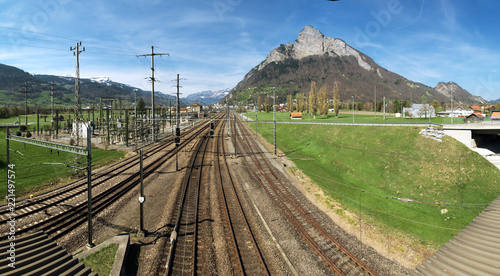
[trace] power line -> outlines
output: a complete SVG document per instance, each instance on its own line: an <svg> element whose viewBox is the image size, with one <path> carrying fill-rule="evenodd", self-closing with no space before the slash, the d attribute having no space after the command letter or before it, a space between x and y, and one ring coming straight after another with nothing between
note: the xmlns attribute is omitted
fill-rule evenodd
<svg viewBox="0 0 500 276"><path fill-rule="evenodd" d="M76 68L75 89L75 105L74 110L75 114L76 132L76 146L80 146L80 116L80 108L81 110L80 101L80 82L79 61L79 55L86 50L84 46L82 50L81 51L79 47L83 44L80 42L78 43L77 43L75 47L70 47L70 51L73 51L74 56L76 56Z"/></svg>
<svg viewBox="0 0 500 276"><path fill-rule="evenodd" d="M25 120L26 118L25 124L26 128L28 125L28 112L27 101L27 97L28 93L31 93L27 90L32 86L28 85L28 82L25 82L24 86L23 86L25 90L24 89L25 97Z"/></svg>
<svg viewBox="0 0 500 276"><path fill-rule="evenodd" d="M156 141L155 132L155 113L154 88L154 84L156 80L154 74L155 69L154 68L154 57L157 56L170 55L167 53L154 53L154 46L151 46L151 54L148 54L136 55L136 57L146 57L150 56L151 58L151 72L152 76L150 78L152 85L152 139L154 143Z"/></svg>
<svg viewBox="0 0 500 276"><path fill-rule="evenodd" d="M0 28L13 30L22 32L26 32L39 35L43 35L57 38L61 39L70 40L75 40L74 38L70 38L59 36L43 33L29 30L25 29L21 29L12 27L0 26Z"/></svg>

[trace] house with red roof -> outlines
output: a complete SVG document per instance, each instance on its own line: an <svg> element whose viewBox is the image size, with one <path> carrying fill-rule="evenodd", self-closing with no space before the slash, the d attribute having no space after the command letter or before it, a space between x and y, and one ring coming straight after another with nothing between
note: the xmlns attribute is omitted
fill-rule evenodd
<svg viewBox="0 0 500 276"><path fill-rule="evenodd" d="M492 110L491 113L491 120L493 121L500 122L500 110Z"/></svg>
<svg viewBox="0 0 500 276"><path fill-rule="evenodd" d="M483 114L484 112L484 107L478 106L470 106L470 109L472 109L474 114Z"/></svg>

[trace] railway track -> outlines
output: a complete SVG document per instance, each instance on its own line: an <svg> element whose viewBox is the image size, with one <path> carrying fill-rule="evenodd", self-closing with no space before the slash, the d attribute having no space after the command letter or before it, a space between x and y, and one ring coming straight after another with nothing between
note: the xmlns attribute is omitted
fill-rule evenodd
<svg viewBox="0 0 500 276"><path fill-rule="evenodd" d="M34 210L43 210L61 203L65 200L69 199L87 191L87 178L82 178L50 191L39 194L32 199L27 199L17 202L16 203L17 217L18 219L32 214ZM98 186L116 175L120 174L135 166L139 163L139 156L134 156L125 159L103 170L92 175L92 182L93 188ZM172 145L172 139L168 137L160 140L158 143L148 145L142 148L144 152L144 160L145 160ZM0 207L0 221L8 220L7 216L9 212L7 208L2 208L7 205L3 203ZM188 137L197 128L192 128L183 133L183 138Z"/></svg>
<svg viewBox="0 0 500 276"><path fill-rule="evenodd" d="M244 275L248 274L253 275L270 275L269 271L254 236L242 207L233 179L226 160L227 156L223 136L224 125L218 129L217 149L218 159L215 164L216 176L219 185L222 203L224 207L226 225L230 231L231 243L231 251L235 257L236 261L232 262L233 270L238 274Z"/></svg>
<svg viewBox="0 0 500 276"><path fill-rule="evenodd" d="M16 204L16 222L24 225L16 230L16 235L22 235L33 231L42 230L53 238L61 237L85 222L87 215L87 201L84 195L87 185L87 181L76 181L53 191L47 192L32 200L25 200ZM133 157L122 161L107 170L94 176L93 189L97 188L102 190L93 196L93 214L99 213L133 188L139 183L140 171L133 169L138 163L138 157ZM145 178L181 150L191 143L201 133L207 128L208 122L205 122L185 132L180 146L172 149L167 149L172 143L171 139L165 140L156 145L148 147L146 157L153 159L144 169ZM61 209L51 213L47 211L54 206ZM118 175L123 178L117 183L112 183ZM4 240L9 236L4 232L0 240ZM1 218L5 222L5 214L0 214ZM134 171L128 173L125 171ZM3 211L8 208L2 208Z"/></svg>
<svg viewBox="0 0 500 276"><path fill-rule="evenodd" d="M177 216L174 228L171 233L169 254L165 273L168 275L181 275L188 274L195 275L198 270L197 266L199 237L198 233L199 225L199 208L201 199L200 194L204 169L203 168L206 163L205 154L207 151L210 140L206 132L202 135L202 139L196 145L184 177L182 187L183 187L177 210Z"/></svg>
<svg viewBox="0 0 500 276"><path fill-rule="evenodd" d="M232 136L238 136L240 141L237 145L236 151L243 154L245 163L256 180L259 180L268 195L289 221L309 245L323 260L331 269L335 275L379 275L368 267L338 242L329 232L325 230L317 220L312 216L310 211L304 204L297 200L291 189L281 180L277 173L264 154L258 150L260 148L252 138L246 127L237 119L232 129L236 132Z"/></svg>
<svg viewBox="0 0 500 276"><path fill-rule="evenodd" d="M183 190L178 202L177 215L174 228L171 233L170 245L165 274L170 275L190 274L191 275L208 273L202 260L202 253L197 251L206 247L206 243L213 243L208 234L201 232L199 224L201 220L199 216L200 206L205 205L201 201L208 196L200 195L200 191L205 190L202 185L217 185L219 190L219 197L223 212L222 221L227 232L226 239L230 254L230 272L241 275L270 275L263 257L260 251L242 207L227 164L224 137L224 123L218 120L215 130L215 134L212 140L208 134L197 146L184 179ZM214 168L216 183L210 183L209 179L214 179L202 175L210 173L203 167ZM215 154L207 157L206 152ZM207 166L213 162L216 166ZM205 183L199 182L204 179ZM215 160L211 159L215 156Z"/></svg>

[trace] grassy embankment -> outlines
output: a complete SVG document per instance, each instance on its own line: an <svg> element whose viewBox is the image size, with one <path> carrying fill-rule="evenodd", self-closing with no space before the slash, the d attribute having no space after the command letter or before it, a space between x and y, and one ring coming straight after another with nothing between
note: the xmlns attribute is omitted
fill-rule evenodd
<svg viewBox="0 0 500 276"><path fill-rule="evenodd" d="M73 173L73 169L62 165L51 165L43 163L63 163L70 164L74 159L74 154L59 151L59 156L54 149L51 154L50 149L26 144L18 142L10 141L10 148L20 152L22 155L16 152L10 151L10 163L14 164L16 192L16 197L19 198L41 190L49 186L70 181L70 177ZM99 149L92 149L92 158L93 170L123 157L126 152L118 151L107 151ZM7 175L6 152L6 142L4 130L0 130L0 176L2 185L0 185L0 197L5 197L7 193L7 186L6 181ZM86 165L85 157L84 156L84 161Z"/></svg>
<svg viewBox="0 0 500 276"><path fill-rule="evenodd" d="M327 200L337 214L346 217L350 224L357 226L360 222L357 216L361 211L362 224L372 224L392 236L402 237L412 241L413 245L432 249L442 245L455 235L486 207L485 206L500 194L500 171L486 160L448 136L441 142L419 136L420 128L408 127L332 126L304 125L289 125L277 124L277 146L334 201ZM273 139L272 124L258 124L258 130L271 144ZM318 116L316 121L352 122L352 114L340 114L338 119L330 117L326 119ZM376 121L373 115L355 115L358 122L382 122L378 114ZM258 113L259 120L272 120L272 113ZM289 121L289 113L281 113L277 115L277 121ZM418 202L402 202L393 198L408 198ZM392 122L400 120L414 122L418 120L391 118ZM345 215L346 210L357 215L353 218ZM343 208L334 207L333 201L339 202ZM255 123L250 125L255 130ZM256 118L254 114L249 118Z"/></svg>
<svg viewBox="0 0 500 276"><path fill-rule="evenodd" d="M86 266L91 267L92 271L96 272L100 275L110 275L115 259L116 253L118 249L118 244L111 244L90 255L82 260L82 261Z"/></svg>

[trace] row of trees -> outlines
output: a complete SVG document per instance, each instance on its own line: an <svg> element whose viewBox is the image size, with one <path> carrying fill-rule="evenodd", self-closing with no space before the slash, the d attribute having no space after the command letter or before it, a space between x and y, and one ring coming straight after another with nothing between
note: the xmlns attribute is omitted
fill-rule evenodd
<svg viewBox="0 0 500 276"><path fill-rule="evenodd" d="M24 115L26 114L26 110L25 106L8 106L10 107L3 106L5 107L0 107L0 118L4 118L15 117L20 115ZM38 108L38 112L41 114L50 114L50 109L44 108ZM34 114L37 112L36 108L30 107L28 105L27 110L28 114Z"/></svg>
<svg viewBox="0 0 500 276"><path fill-rule="evenodd" d="M6 118L22 115L26 114L25 113L25 108L23 107L24 108L13 106L9 106L11 107L1 107L0 110L0 118ZM29 110L28 111L29 113Z"/></svg>
<svg viewBox="0 0 500 276"><path fill-rule="evenodd" d="M297 94L296 100L297 104L295 106L296 108L294 109L294 103L293 98L291 94L287 96L287 109L291 112L295 110L301 112L308 111L312 113L315 119L318 110L321 116L327 116L329 109L331 106L329 103L329 92L327 87L323 86L318 90L316 84L316 82L312 81L310 90L308 94L302 93ZM335 111L336 118L341 105L338 86L336 83L332 90L333 98L333 108ZM262 97L258 95L258 107L259 111L270 112L271 108L269 96L264 97L264 105L262 102Z"/></svg>
<svg viewBox="0 0 500 276"><path fill-rule="evenodd" d="M337 82L329 91L327 86L322 86L318 92L316 82L312 81L309 93L298 93L295 98L295 102L292 94L287 95L286 101L287 111L291 112L295 111L300 112L310 112L316 120L316 115L319 110L320 116L327 116L330 109L333 109L337 118L340 109L359 110L373 111L382 112L384 109L384 101L377 101L374 107L374 102L341 102ZM400 113L404 107L408 108L412 106L412 102L405 100L388 100L385 101L385 110L389 113ZM271 112L272 108L269 95L263 98L258 96L257 101L257 106L259 111ZM449 109L448 103L433 100L431 104L436 111ZM497 102L494 107L495 110L500 110L500 102ZM333 103L329 103L330 96L333 96ZM427 99L422 99L422 103L427 103Z"/></svg>

